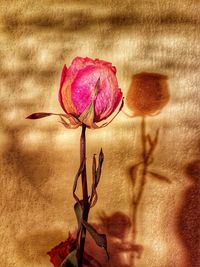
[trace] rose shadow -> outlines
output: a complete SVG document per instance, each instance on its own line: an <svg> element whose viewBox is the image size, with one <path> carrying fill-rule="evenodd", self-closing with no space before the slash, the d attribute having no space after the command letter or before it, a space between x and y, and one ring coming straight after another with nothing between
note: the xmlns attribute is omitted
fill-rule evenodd
<svg viewBox="0 0 200 267"><path fill-rule="evenodd" d="M96 246L88 234L88 242L86 248L88 251L92 252L92 255L95 255L97 260L100 262L102 267L133 267L132 262L132 258L136 256L139 258L143 249L142 246L135 244L130 238L130 234L132 229L132 225L130 217L122 212L118 211L108 216L104 211L99 217L99 222L96 224L94 224L95 228L101 233L106 234L107 238L108 246L108 250L110 257L109 262L103 250Z"/></svg>
<svg viewBox="0 0 200 267"><path fill-rule="evenodd" d="M133 113L132 117L137 116L141 116L140 137L142 150L140 154L141 160L137 163L131 166L128 170L129 178L132 184L133 191L132 202L132 220L133 226L132 239L135 243L137 232L137 220L138 212L142 199L147 181L148 175L155 179L161 182L171 183L170 179L167 177L158 173L154 170L152 171L148 169L154 161L155 150L158 145L159 137L159 128L156 129L154 136L147 132L147 116L154 116L160 113L160 112L168 102L170 98L169 90L167 82L168 77L165 75L157 73L152 73L142 72L132 76L131 84L128 91L127 96L126 102L128 107ZM135 260L133 256L131 266L135 265Z"/></svg>

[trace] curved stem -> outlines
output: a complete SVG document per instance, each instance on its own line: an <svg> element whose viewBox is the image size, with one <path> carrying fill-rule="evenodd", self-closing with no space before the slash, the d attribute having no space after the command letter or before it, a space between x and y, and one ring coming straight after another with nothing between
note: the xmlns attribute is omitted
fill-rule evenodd
<svg viewBox="0 0 200 267"><path fill-rule="evenodd" d="M89 210L88 195L87 180L86 165L87 164L85 162L84 167L81 175L82 181L82 191L83 199L82 204L83 216L83 220L87 222ZM84 252L85 241L86 235L86 229L82 224L80 231L80 239L78 255L78 266L81 267L83 266ZM80 139L80 162L81 164L84 160L86 162L86 134L85 136L86 128L86 127L83 123L82 127L82 131Z"/></svg>

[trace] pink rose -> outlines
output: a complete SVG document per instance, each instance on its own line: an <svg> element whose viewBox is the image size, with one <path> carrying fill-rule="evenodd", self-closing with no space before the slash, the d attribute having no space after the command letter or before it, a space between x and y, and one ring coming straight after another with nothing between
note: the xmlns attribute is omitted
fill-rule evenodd
<svg viewBox="0 0 200 267"><path fill-rule="evenodd" d="M96 123L108 118L116 109L122 99L122 94L121 90L118 86L116 75L116 69L111 63L97 59L93 60L89 58L76 57L68 69L65 64L63 68L61 78L59 94L59 101L63 109L67 115L72 116L76 123L82 124L83 123L91 128L95 128Z"/></svg>

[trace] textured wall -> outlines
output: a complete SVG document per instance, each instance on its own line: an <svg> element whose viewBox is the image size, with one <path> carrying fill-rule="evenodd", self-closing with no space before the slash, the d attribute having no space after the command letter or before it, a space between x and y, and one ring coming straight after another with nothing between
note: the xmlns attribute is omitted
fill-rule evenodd
<svg viewBox="0 0 200 267"><path fill-rule="evenodd" d="M159 136L150 170L161 175L156 177L146 173L146 181L141 199L135 216L133 201L136 188L133 183L133 165L141 161L141 117L129 118L122 113L106 128L95 131L88 130L88 167L92 157L102 146L105 154L105 161L101 183L99 187L99 202L91 212L90 220L100 224L100 216L102 226L109 236L109 249L113 255L109 264L103 262L103 266L136 267L193 267L200 266L200 225L198 221L200 214L199 198L200 192L200 164L198 160L200 156L199 123L200 116L198 78L199 65L198 61L200 38L198 27L199 21L199 1L191 0L172 1L168 0L100 1L85 0L63 1L6 1L0 0L0 54L1 126L0 130L1 176L0 198L1 208L0 234L1 238L0 255L2 267L30 267L51 266L46 252L65 238L69 230L73 230L76 222L72 206L74 202L71 192L73 178L79 165L79 140L80 130L65 130L55 117L36 121L28 121L23 119L32 112L47 111L60 112L57 96L61 69L64 63L68 65L76 55L109 60L117 67L119 83L125 96L130 85L132 75L143 71L160 73L167 76L170 100L159 115L146 117L146 131L153 136L159 127ZM134 234L130 222L136 226L137 235ZM140 260L135 256L143 246ZM105 222L117 231L107 230Z"/></svg>

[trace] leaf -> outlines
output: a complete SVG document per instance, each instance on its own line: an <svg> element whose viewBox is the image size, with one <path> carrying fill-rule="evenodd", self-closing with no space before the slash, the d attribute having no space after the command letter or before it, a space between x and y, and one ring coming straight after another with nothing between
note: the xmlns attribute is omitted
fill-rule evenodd
<svg viewBox="0 0 200 267"><path fill-rule="evenodd" d="M78 226L79 230L80 228L82 219L82 215L83 213L82 208L79 202L76 202L75 206L74 204L74 210L76 215Z"/></svg>
<svg viewBox="0 0 200 267"><path fill-rule="evenodd" d="M52 113L38 112L40 113L34 113L30 115L27 117L25 118L28 119L40 119L48 116L55 115Z"/></svg>
<svg viewBox="0 0 200 267"><path fill-rule="evenodd" d="M78 267L78 263L76 255L77 254L77 250L76 249L72 251L64 260L61 264L60 267Z"/></svg>
<svg viewBox="0 0 200 267"><path fill-rule="evenodd" d="M164 182L171 183L171 180L168 178L162 175L158 174L154 172L148 171L149 175L150 174L155 178L159 179L159 180Z"/></svg>
<svg viewBox="0 0 200 267"><path fill-rule="evenodd" d="M96 167L96 155L94 154L93 158L92 171L93 177L92 192L90 200L90 207L92 207L96 204L98 197L96 189L98 185L100 180L102 167L104 159L104 156L102 148L101 149L99 155L99 160L97 169Z"/></svg>
<svg viewBox="0 0 200 267"><path fill-rule="evenodd" d="M90 207L92 207L96 204L98 197L96 189L96 174L97 176L96 171L96 156L94 153L93 157L92 172L93 181L92 186L92 191L90 199Z"/></svg>
<svg viewBox="0 0 200 267"><path fill-rule="evenodd" d="M91 236L99 247L101 247L105 249L108 259L109 261L109 255L107 249L107 239L105 234L99 234L94 227L85 221L82 221L82 223L90 234Z"/></svg>
<svg viewBox="0 0 200 267"><path fill-rule="evenodd" d="M95 186L96 188L98 184L101 176L102 165L104 160L104 154L102 148L101 149L99 155L99 160L98 167L96 171L96 177Z"/></svg>

